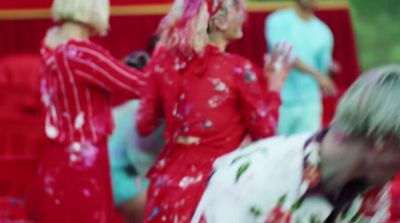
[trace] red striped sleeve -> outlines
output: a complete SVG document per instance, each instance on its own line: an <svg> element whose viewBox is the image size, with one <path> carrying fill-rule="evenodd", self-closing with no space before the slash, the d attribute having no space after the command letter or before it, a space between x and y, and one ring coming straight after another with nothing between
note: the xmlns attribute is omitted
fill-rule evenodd
<svg viewBox="0 0 400 223"><path fill-rule="evenodd" d="M109 52L97 45L88 41L72 41L65 45L68 61L73 68L73 72L76 77L78 82L82 82L93 85L109 92L118 94L129 95L133 97L140 97L146 82L145 76L140 72L129 68L111 56Z"/></svg>

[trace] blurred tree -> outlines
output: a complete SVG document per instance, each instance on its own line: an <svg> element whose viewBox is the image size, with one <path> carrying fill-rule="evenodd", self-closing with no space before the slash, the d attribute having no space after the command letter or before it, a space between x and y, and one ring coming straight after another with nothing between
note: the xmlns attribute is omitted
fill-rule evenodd
<svg viewBox="0 0 400 223"><path fill-rule="evenodd" d="M356 33L360 59L363 69L366 69L374 66L392 63L400 63L400 4L399 0L373 0L369 1L365 0L350 0L354 26Z"/></svg>

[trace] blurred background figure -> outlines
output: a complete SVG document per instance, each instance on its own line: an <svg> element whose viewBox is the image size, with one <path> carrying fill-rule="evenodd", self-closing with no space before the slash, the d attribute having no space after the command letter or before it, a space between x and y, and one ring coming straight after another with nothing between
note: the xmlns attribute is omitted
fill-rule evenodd
<svg viewBox="0 0 400 223"><path fill-rule="evenodd" d="M113 207L107 140L113 129L113 123L111 113L111 99L113 95L121 95L126 97L135 98L139 97L145 85L145 77L141 72L131 69L114 59L108 51L88 39L93 36L106 34L109 27L110 4L108 0L54 0L52 7L53 19L60 24L48 30L44 39L41 51L43 62L41 81L41 87L42 101L46 111L45 132L51 146L44 150L40 160L36 221L41 223L66 222L86 223L91 222L113 222Z"/></svg>
<svg viewBox="0 0 400 223"><path fill-rule="evenodd" d="M147 137L141 137L137 132L135 126L136 118L136 114L139 104L139 100L133 100L124 103L113 109L113 117L115 125L114 131L109 140L109 153L110 159L112 184L114 203L116 207L124 217L126 222L131 223L143 223L144 206L146 199L146 191L149 183L146 177L147 172L154 162L156 157L164 144L163 135L163 127L161 127ZM149 56L147 52L141 51L135 51L125 58L124 63L137 70L143 70L146 66L149 60Z"/></svg>
<svg viewBox="0 0 400 223"><path fill-rule="evenodd" d="M282 135L290 135L298 133L311 132L318 130L321 126L322 114L322 101L320 89L322 89L322 93L331 96L336 94L336 89L335 85L329 76L334 64L332 60L333 46L334 42L332 33L328 26L314 15L318 0L295 0L296 3L294 8L280 10L268 16L266 20L265 34L270 50L278 42L286 42L293 46L293 55L298 58L294 69L290 74L282 90L282 105L280 109L280 113L278 133Z"/></svg>

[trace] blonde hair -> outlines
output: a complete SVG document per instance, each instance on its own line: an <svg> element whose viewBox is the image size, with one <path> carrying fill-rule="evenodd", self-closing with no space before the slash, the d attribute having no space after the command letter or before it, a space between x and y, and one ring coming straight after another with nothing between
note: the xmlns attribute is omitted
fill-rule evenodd
<svg viewBox="0 0 400 223"><path fill-rule="evenodd" d="M201 53L209 41L207 31L208 28L209 14L207 10L207 6L204 2L200 8L197 15L191 19L188 20L186 24L184 29L177 33L177 37L178 45L180 45L180 48L184 48L187 46L191 50L197 53Z"/></svg>
<svg viewBox="0 0 400 223"><path fill-rule="evenodd" d="M52 16L54 21L62 22L66 21L70 21L79 22L87 25L91 27L98 33L102 35L106 34L108 30L109 26L110 6L109 0L54 0L52 7Z"/></svg>
<svg viewBox="0 0 400 223"><path fill-rule="evenodd" d="M183 9L184 0L175 0L170 10L167 15L164 16L158 25L156 33L159 38L161 42L167 45L172 45L173 41L173 35L176 30L175 31L176 27L178 21L182 15Z"/></svg>
<svg viewBox="0 0 400 223"><path fill-rule="evenodd" d="M182 10L174 14L179 16L174 25L170 30L170 35L168 39L168 46L171 48L176 48L185 53L201 53L205 47L208 43L208 39L207 30L208 26L209 14L207 10L207 5L204 1L200 0L193 1L189 0L183 0L181 7L172 10ZM174 2L181 1L177 0Z"/></svg>
<svg viewBox="0 0 400 223"><path fill-rule="evenodd" d="M374 137L381 138L389 135L394 136L400 139L400 65L392 65L374 69L365 73L354 83L341 99L334 117L333 126L343 130L347 136Z"/></svg>

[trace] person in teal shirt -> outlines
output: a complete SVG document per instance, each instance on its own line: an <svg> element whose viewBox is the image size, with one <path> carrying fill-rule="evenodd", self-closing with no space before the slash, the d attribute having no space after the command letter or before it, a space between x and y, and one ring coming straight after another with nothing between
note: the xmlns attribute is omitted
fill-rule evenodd
<svg viewBox="0 0 400 223"><path fill-rule="evenodd" d="M279 135L291 135L299 133L313 132L319 130L321 123L322 111L321 88L323 93L330 95L336 94L336 88L332 81L328 76L332 63L333 36L328 26L315 16L314 12L317 2L316 0L296 0L295 7L277 11L267 17L265 24L265 35L269 48L272 49L277 43L282 42L289 44L293 47L292 55L294 55L295 65L283 87L281 95L282 99L278 129Z"/></svg>

